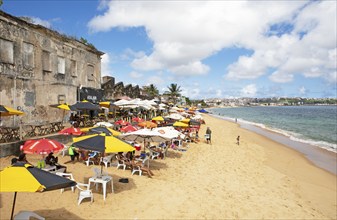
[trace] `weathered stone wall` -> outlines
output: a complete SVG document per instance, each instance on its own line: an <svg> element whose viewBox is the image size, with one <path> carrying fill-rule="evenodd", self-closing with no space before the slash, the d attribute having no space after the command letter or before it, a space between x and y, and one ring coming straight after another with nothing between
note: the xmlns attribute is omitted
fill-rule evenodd
<svg viewBox="0 0 337 220"><path fill-rule="evenodd" d="M63 116L63 110L53 109L48 105L66 102L72 104L76 102L77 98L77 89L81 86L100 89L101 59L100 57L103 53L76 40L68 38L56 32L38 25L34 25L26 22L0 11L0 104L9 106L25 112L20 118L24 123L54 121L61 121ZM17 125L19 119L11 118L2 119L5 125Z"/></svg>

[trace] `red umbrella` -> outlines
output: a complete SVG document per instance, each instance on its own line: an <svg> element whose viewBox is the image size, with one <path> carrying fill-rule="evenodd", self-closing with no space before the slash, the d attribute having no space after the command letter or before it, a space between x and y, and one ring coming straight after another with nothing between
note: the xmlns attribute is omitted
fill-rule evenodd
<svg viewBox="0 0 337 220"><path fill-rule="evenodd" d="M79 128L69 127L70 128L66 128L58 132L59 134L70 135L81 135L83 133Z"/></svg>
<svg viewBox="0 0 337 220"><path fill-rule="evenodd" d="M28 140L21 146L21 150L25 153L32 154L48 154L51 152L57 152L63 149L65 146L61 143L55 140L48 139L42 138L44 139L34 140Z"/></svg>
<svg viewBox="0 0 337 220"><path fill-rule="evenodd" d="M133 120L131 121L139 123L144 121L144 119L137 117L131 119Z"/></svg>
<svg viewBox="0 0 337 220"><path fill-rule="evenodd" d="M130 125L130 123L124 120L119 120L114 123L115 124L125 126Z"/></svg>
<svg viewBox="0 0 337 220"><path fill-rule="evenodd" d="M128 133L128 132L132 132L138 130L137 128L131 125L127 125L129 126L124 126L126 127L121 128L121 132Z"/></svg>

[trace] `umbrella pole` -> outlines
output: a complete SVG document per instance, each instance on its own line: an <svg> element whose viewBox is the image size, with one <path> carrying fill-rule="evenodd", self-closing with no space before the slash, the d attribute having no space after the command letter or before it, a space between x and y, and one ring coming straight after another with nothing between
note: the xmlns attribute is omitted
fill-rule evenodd
<svg viewBox="0 0 337 220"><path fill-rule="evenodd" d="M15 205L16 200L17 192L15 192L14 195L13 203L11 215L11 220L13 220L13 217Z"/></svg>

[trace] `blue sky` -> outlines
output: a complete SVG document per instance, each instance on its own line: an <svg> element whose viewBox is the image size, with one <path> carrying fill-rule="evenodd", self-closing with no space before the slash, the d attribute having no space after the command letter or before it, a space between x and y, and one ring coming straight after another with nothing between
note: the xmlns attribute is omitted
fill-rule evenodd
<svg viewBox="0 0 337 220"><path fill-rule="evenodd" d="M33 18L35 22L68 35L86 39L106 54L102 58L102 76L110 75L127 84L147 85L153 83L162 92L166 91L169 84L176 83L180 86L184 95L192 99L213 98L252 97L337 97L336 56L336 19L336 1L202 1L152 1L62 0L56 1L4 0L1 10L16 16L28 16Z"/></svg>

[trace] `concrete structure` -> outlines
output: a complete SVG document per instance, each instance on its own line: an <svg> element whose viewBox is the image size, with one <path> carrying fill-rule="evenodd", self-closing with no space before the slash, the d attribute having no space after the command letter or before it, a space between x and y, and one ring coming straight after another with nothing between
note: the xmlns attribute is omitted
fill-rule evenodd
<svg viewBox="0 0 337 220"><path fill-rule="evenodd" d="M0 104L8 106L25 112L25 115L20 117L23 123L53 121L62 121L62 110L48 107L50 104L65 103L73 104L78 100L82 100L87 93L83 92L83 88L101 91L101 56L103 53L99 51L90 44L85 44L74 38L69 37L39 25L35 25L21 19L0 11ZM4 120L5 125L18 125L18 120L14 117Z"/></svg>

